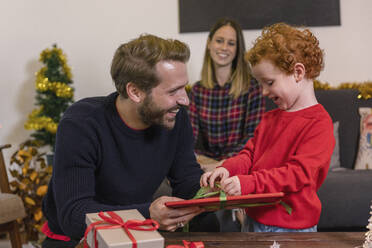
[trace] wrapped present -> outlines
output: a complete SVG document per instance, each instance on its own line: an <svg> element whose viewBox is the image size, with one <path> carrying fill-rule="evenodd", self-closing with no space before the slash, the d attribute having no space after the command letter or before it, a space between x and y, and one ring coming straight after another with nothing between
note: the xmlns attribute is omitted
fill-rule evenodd
<svg viewBox="0 0 372 248"><path fill-rule="evenodd" d="M279 203L283 205L286 209L289 214L291 214L292 210L290 206L289 206L281 200L284 196L284 192L270 193L254 194L234 196L227 196L225 192L220 189L220 185L218 183L216 186L217 190L209 187L202 187L196 194L193 199L187 200L174 201L166 202L165 205L172 208L178 208L192 206L198 206L210 211L215 211L220 209L229 208L243 208L263 206L270 205L274 205Z"/></svg>
<svg viewBox="0 0 372 248"><path fill-rule="evenodd" d="M88 247L87 244L92 248L151 248L164 248L164 238L157 231L159 224L155 221L150 219L146 219L135 209L131 210L125 210L110 212L91 213L86 215L87 229L85 233L84 247Z"/></svg>

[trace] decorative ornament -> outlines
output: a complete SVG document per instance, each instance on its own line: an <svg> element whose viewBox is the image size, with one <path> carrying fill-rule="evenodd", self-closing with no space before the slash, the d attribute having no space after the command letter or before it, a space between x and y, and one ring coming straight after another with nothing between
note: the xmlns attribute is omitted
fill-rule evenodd
<svg viewBox="0 0 372 248"><path fill-rule="evenodd" d="M371 203L370 210L371 208L370 215L371 215L368 221L369 222L367 226L368 231L366 232L365 237L365 241L363 245L363 248L372 248L372 200Z"/></svg>
<svg viewBox="0 0 372 248"><path fill-rule="evenodd" d="M314 80L314 88L316 89L323 90L327 90L346 89L355 89L359 91L358 99L368 99L372 98L372 81L367 81L362 83L354 82L348 82L342 83L339 85L335 87L330 86L328 83L324 83L317 80Z"/></svg>
<svg viewBox="0 0 372 248"><path fill-rule="evenodd" d="M43 67L36 74L36 89L41 92L50 91L54 92L55 93L57 97L70 98L74 97L73 96L73 89L66 84L61 82L50 82L48 78L44 76L44 74L46 69L47 68Z"/></svg>
<svg viewBox="0 0 372 248"><path fill-rule="evenodd" d="M275 241L274 241L273 245L270 246L270 248L280 248L280 244Z"/></svg>
<svg viewBox="0 0 372 248"><path fill-rule="evenodd" d="M42 199L46 193L48 188L48 183L52 173L52 165L47 165L44 158L45 153L40 153L38 149L41 147L40 142L33 140L28 140L19 146L19 148L11 157L11 163L10 172L14 180L10 182L10 185L12 192L20 196L23 200L27 215L23 220L21 224L24 226L28 240L36 240L45 219L42 212Z"/></svg>
<svg viewBox="0 0 372 248"><path fill-rule="evenodd" d="M55 134L56 133L58 124L53 121L52 118L44 116L39 116L42 111L42 107L38 109L34 109L30 115L26 123L25 124L25 128L29 130L33 129L36 130L40 130L44 129L53 134Z"/></svg>

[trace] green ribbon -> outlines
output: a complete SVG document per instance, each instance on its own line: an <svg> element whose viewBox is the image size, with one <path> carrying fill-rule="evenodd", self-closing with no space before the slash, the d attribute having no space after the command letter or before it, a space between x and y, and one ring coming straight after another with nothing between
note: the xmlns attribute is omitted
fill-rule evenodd
<svg viewBox="0 0 372 248"><path fill-rule="evenodd" d="M224 191L220 190L220 194L219 198L220 202L220 209L226 208L225 207L227 199L226 193Z"/></svg>

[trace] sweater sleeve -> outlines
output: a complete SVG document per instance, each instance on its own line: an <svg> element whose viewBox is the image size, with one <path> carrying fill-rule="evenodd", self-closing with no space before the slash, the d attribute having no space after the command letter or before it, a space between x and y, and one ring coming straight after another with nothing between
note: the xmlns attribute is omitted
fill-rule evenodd
<svg viewBox="0 0 372 248"><path fill-rule="evenodd" d="M264 169L253 171L250 173L239 173L238 177L241 184L242 194L258 193L279 192L290 193L299 192L303 187L308 186L314 187L317 190L323 182L327 174L331 157L335 143L333 135L332 126L328 121L324 121L303 130L304 135L297 144L290 144L297 147L294 153L289 155L285 162L280 166L270 169ZM275 156L275 154L270 154L270 156Z"/></svg>
<svg viewBox="0 0 372 248"><path fill-rule="evenodd" d="M98 201L95 194L96 180L95 173L99 173L100 153L99 139L93 127L80 120L65 118L59 124L56 142L56 147L53 170L53 174L51 182L53 184L55 204L56 210L50 210L46 209L45 211L56 211L59 225L64 233L69 236L75 238L82 238L86 227L85 220L85 214L102 211L111 211L127 209L138 209L145 217L149 216L149 210L150 203L126 205L125 206L104 204Z"/></svg>
<svg viewBox="0 0 372 248"><path fill-rule="evenodd" d="M193 139L192 130L188 116L186 112L182 108L182 112L180 112L180 119L176 120L181 123L179 132L179 136L177 144L177 150L174 162L170 171L168 175L173 191L173 195L184 199L188 199L192 198L200 187L200 178L203 172L200 167L200 166L196 161L195 155L193 151Z"/></svg>
<svg viewBox="0 0 372 248"><path fill-rule="evenodd" d="M248 140L243 149L236 155L225 160L221 167L223 167L227 169L229 171L230 177L237 175L244 175L249 174L252 164L254 153L256 140L256 136L258 135L260 126L258 126L254 133L255 133L254 137Z"/></svg>

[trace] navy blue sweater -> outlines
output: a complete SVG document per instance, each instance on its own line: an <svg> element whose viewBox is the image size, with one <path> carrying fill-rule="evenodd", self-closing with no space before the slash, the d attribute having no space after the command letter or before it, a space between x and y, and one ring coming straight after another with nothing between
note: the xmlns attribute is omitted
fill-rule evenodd
<svg viewBox="0 0 372 248"><path fill-rule="evenodd" d="M202 171L196 161L193 151L193 134L186 110L182 108L177 114L175 127L171 130L155 125L143 131L129 129L121 119L115 107L115 100L119 94L113 93L106 97L96 97L83 99L72 105L65 113L58 127L52 178L46 195L43 202L43 211L48 221L48 224L53 233L66 235L75 239L80 239L83 235L86 227L85 222L85 214L95 212L128 209L138 209L145 218L149 218L149 208L154 193L165 177L169 178L173 191L173 195L184 199L191 198L199 188L199 181Z"/></svg>

